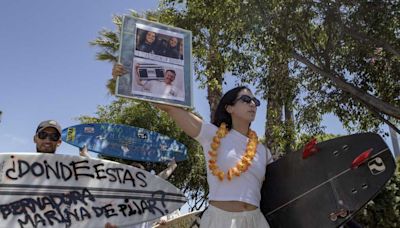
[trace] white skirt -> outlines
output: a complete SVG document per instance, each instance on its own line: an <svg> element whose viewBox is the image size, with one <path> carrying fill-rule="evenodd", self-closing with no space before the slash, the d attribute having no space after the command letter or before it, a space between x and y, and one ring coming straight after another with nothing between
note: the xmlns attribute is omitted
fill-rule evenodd
<svg viewBox="0 0 400 228"><path fill-rule="evenodd" d="M236 212L231 212L225 211L216 207L209 205L208 209L206 210L202 216L200 224L200 228L265 228L269 228L269 225L264 216L259 209L254 210L250 211Z"/></svg>

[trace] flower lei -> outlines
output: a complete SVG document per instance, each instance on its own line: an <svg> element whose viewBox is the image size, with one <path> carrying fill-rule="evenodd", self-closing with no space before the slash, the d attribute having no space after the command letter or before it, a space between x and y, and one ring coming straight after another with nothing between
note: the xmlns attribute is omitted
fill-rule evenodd
<svg viewBox="0 0 400 228"><path fill-rule="evenodd" d="M239 161L237 162L235 166L231 168L227 171L226 177L230 182L234 176L239 177L242 173L246 172L251 165L253 160L256 153L257 146L258 142L258 138L256 133L249 128L248 136L249 140L247 144L246 150ZM208 153L211 157L208 161L208 166L214 176L218 177L219 181L223 181L225 177L224 171L220 170L217 164L217 160L218 154L217 152L220 145L221 139L224 138L229 131L228 130L225 123L221 123L221 124L215 135L211 144L211 149Z"/></svg>

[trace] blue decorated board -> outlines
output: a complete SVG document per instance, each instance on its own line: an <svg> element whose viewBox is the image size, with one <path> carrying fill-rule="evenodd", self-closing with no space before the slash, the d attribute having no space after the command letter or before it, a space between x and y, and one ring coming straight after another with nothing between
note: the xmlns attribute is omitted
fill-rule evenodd
<svg viewBox="0 0 400 228"><path fill-rule="evenodd" d="M187 159L187 149L183 144L167 136L146 129L123 125L102 123L104 124L82 124L69 127L62 130L62 141L81 148L86 145L88 150L107 156L116 157L129 160L152 162L166 162L174 159L178 162Z"/></svg>

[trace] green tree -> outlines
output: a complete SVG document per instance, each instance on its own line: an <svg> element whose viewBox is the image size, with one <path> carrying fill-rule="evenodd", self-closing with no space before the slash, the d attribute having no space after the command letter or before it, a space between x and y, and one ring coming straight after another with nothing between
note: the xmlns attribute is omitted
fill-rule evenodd
<svg viewBox="0 0 400 228"><path fill-rule="evenodd" d="M265 42L271 41L267 38L261 42L254 39L253 33L262 36L263 32L260 20L254 17L254 8L245 6L241 1L184 1L165 0L162 5L167 19L170 23L193 31L194 37L194 56L198 65L197 78L207 85L209 91L215 85L221 86L227 71L242 82L256 85L262 97L268 101L266 129L266 145L275 152L284 150L288 151L292 150L295 135L293 115L293 100L296 95L296 83L292 83L290 78L287 59L283 58L278 49L270 50L265 48ZM210 105L210 112L212 116L220 96L220 91L219 94L208 93L208 98ZM267 67L277 70L268 71ZM284 115L284 121L280 120Z"/></svg>
<svg viewBox="0 0 400 228"><path fill-rule="evenodd" d="M193 31L193 53L197 75L208 89L208 99L210 104L211 116L221 93L224 73L229 72L243 82L249 82L255 85L262 96L268 103L266 121L266 144L280 154L292 150L296 132L305 132L316 135L323 132L320 122L325 113L334 113L350 131L378 131L380 126L384 123L394 126L390 121L399 121L399 67L398 63L399 37L399 1L376 1L362 2L338 1L332 2L291 0L269 1L263 0L197 1L166 0L161 2L161 11L154 14L154 19Z"/></svg>
<svg viewBox="0 0 400 228"><path fill-rule="evenodd" d="M140 102L129 99L120 98L108 105L104 106L99 106L95 116L82 116L78 119L83 123L108 123L123 124L143 128L161 133L177 140L187 146L188 154L188 160L179 162L178 166L170 178L169 181L182 190L189 197L191 205L191 209L200 209L205 202L208 187L206 181L205 162L200 145L181 131L169 117L166 113L160 111L156 108L146 102ZM166 164L146 163L141 164L148 170L154 169L158 173L166 168ZM128 164L132 161L117 159L118 162ZM112 160L117 160L110 157L103 157Z"/></svg>
<svg viewBox="0 0 400 228"><path fill-rule="evenodd" d="M289 119L291 113L296 113L295 124L301 129L317 133L321 132L320 123L323 114L332 112L337 115L347 128L354 131L377 130L382 123L386 123L394 127L389 118L399 119L399 76L398 72L399 26L399 1L382 1L362 2L340 1L330 2L293 0L277 1L254 0L242 1L220 1L210 5L202 1L191 1L166 1L176 7L182 18L187 19L188 15L192 15L191 22L208 19L207 15L212 15L212 20L218 24L218 33L221 38L219 45L219 51L230 60L228 69L239 76L242 80L254 82L268 102L267 123L267 140L284 142L278 144L287 145L292 138L293 124ZM191 5L195 5L199 14L191 14ZM298 89L302 92L299 97ZM284 135L290 137L278 137Z"/></svg>

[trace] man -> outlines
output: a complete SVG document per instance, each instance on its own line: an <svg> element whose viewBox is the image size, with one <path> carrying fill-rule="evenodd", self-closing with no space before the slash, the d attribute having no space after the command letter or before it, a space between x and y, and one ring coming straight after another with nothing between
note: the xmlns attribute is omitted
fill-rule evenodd
<svg viewBox="0 0 400 228"><path fill-rule="evenodd" d="M171 37L169 40L168 44L167 55L168 57L173 58L179 58L179 53L177 43L178 45L178 39L175 37Z"/></svg>
<svg viewBox="0 0 400 228"><path fill-rule="evenodd" d="M58 146L61 145L61 127L56 121L52 120L47 120L40 123L37 128L33 139L35 144L36 144L36 151L42 153L50 153L54 154L55 153Z"/></svg>
<svg viewBox="0 0 400 228"><path fill-rule="evenodd" d="M173 83L176 77L176 73L175 71L171 69L167 69L165 72L163 81L153 80L141 80L139 76L139 70L138 72L139 64L135 65L136 71L136 76L135 74L137 84L142 87L143 91L144 92L148 92L154 95L157 95L163 98L169 98L173 97L176 98L180 98L180 100L184 100L184 95L182 91L176 87L174 83Z"/></svg>

